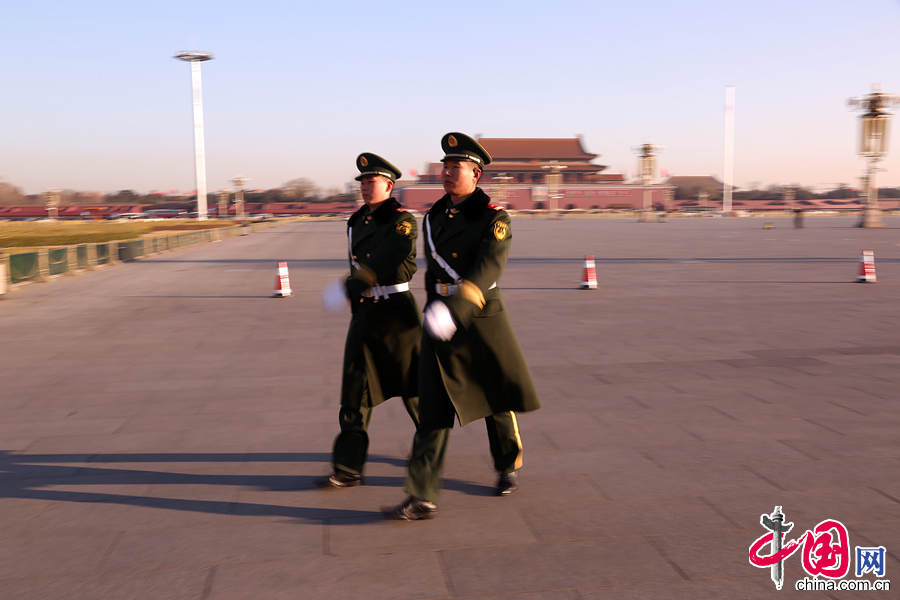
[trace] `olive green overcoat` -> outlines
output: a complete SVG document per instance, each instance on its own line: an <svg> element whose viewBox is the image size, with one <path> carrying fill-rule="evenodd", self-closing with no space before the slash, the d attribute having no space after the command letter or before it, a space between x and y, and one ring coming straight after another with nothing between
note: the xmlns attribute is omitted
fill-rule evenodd
<svg viewBox="0 0 900 600"><path fill-rule="evenodd" d="M540 409L540 402L528 367L513 330L500 289L491 285L499 282L509 255L512 236L508 212L490 204L490 198L478 187L473 195L454 207L448 194L437 201L425 216L429 222L436 251L462 279L471 282L468 292L441 297L436 288L437 283L454 284L453 279L432 256L423 225L424 247L427 259L425 283L429 302L440 301L446 302L459 328L450 341L444 342L423 335L422 354L435 353L439 373L431 372L433 362L423 358L420 376L420 411L425 411L426 398L439 396L443 385L452 402L462 425L490 415L507 411L523 412Z"/></svg>
<svg viewBox="0 0 900 600"><path fill-rule="evenodd" d="M346 283L352 314L345 346L341 399L342 406L359 409L368 391L368 406L375 406L389 398L397 396L413 398L418 396L418 363L421 341L421 314L413 294L409 291L392 294L387 299L366 297L364 293L373 285L393 285L410 281L417 269L416 256L417 225L414 217L392 198L380 204L373 212L364 206L351 216L348 222L348 246L351 274Z"/></svg>

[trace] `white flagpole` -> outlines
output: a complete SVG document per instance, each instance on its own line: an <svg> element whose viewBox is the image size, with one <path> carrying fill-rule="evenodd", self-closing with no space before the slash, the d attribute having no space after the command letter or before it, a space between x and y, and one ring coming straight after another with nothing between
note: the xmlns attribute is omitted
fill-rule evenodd
<svg viewBox="0 0 900 600"><path fill-rule="evenodd" d="M734 152L734 105L735 89L733 85L726 85L725 122L724 163L724 184L723 211L727 213L732 211L732 190L733 186Z"/></svg>

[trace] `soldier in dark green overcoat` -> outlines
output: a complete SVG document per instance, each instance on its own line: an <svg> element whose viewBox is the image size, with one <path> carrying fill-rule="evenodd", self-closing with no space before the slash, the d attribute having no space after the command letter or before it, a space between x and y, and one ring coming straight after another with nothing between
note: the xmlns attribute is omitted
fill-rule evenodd
<svg viewBox="0 0 900 600"><path fill-rule="evenodd" d="M337 302L350 301L352 315L345 346L341 398L340 421L341 433L336 437L333 453L333 474L316 482L321 487L338 488L359 485L368 447L367 430L373 408L391 397L400 396L414 424L418 423L417 373L421 339L421 319L417 302L409 289L409 283L416 270L416 249L417 227L415 217L390 196L394 181L402 173L378 155L364 153L357 158L363 199L367 203L348 220L348 252L350 275L338 293Z"/></svg>
<svg viewBox="0 0 900 600"><path fill-rule="evenodd" d="M423 235L428 267L424 280L428 297L419 373L420 421L414 441L406 485L409 498L399 506L384 510L388 518L414 519L431 518L436 514L441 470L451 429L456 419L462 425L484 418L495 467L499 474L497 493L504 496L518 489L518 470L522 464L522 445L515 413L540 409L538 396L523 354L515 337L498 283L507 262L512 238L509 215L491 202L488 196L476 185L490 156L475 139L453 132L442 139L444 153L442 179L446 195L436 202L425 217Z"/></svg>

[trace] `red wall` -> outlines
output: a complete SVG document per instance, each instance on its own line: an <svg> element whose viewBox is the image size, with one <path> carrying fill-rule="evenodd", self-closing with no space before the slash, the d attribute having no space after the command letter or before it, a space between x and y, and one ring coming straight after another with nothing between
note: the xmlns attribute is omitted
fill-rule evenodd
<svg viewBox="0 0 900 600"><path fill-rule="evenodd" d="M622 206L627 205L638 209L643 207L643 188L639 186L615 186L605 185L601 187L566 187L561 190L563 196L559 201L558 209L566 209L572 204L574 208L587 210L608 208L614 205ZM399 201L407 208L424 212L444 194L443 188L438 186L410 186L400 190ZM507 207L519 210L534 210L538 201L542 202L545 208L549 208L548 200L539 196L532 199L535 187L507 188ZM651 203L660 207L664 204L666 188L651 188ZM484 191L490 195L496 193L496 188L487 184Z"/></svg>

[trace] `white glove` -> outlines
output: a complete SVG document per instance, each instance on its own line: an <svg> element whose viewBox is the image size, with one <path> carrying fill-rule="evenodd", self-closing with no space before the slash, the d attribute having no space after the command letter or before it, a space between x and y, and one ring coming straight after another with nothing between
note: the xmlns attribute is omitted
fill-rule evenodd
<svg viewBox="0 0 900 600"><path fill-rule="evenodd" d="M341 313L349 304L346 288L342 281L335 281L325 286L321 295L324 308L331 313Z"/></svg>
<svg viewBox="0 0 900 600"><path fill-rule="evenodd" d="M424 316L424 326L426 331L432 338L443 341L449 341L453 336L457 328L451 313L446 305L441 301L434 301L425 309Z"/></svg>

